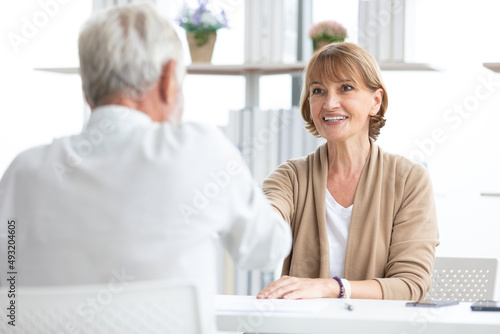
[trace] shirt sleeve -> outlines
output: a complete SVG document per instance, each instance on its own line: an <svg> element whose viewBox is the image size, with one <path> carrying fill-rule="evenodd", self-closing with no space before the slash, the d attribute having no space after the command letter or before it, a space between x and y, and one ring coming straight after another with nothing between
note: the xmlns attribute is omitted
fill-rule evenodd
<svg viewBox="0 0 500 334"><path fill-rule="evenodd" d="M290 227L283 219L271 206L262 191L254 181L238 150L226 140L226 151L231 156L226 169L231 176L227 205L231 205L231 222L228 228L220 234L223 243L237 266L243 269L252 270L274 270L290 252L292 239Z"/></svg>
<svg viewBox="0 0 500 334"><path fill-rule="evenodd" d="M436 209L431 181L428 173L421 165L415 165L410 171L404 183L404 192L399 209L396 213L393 226L392 239L389 250L388 262L385 268L385 278L377 279L383 289L383 299L422 300L431 287L431 274L435 257L435 249L439 242L439 238Z"/></svg>

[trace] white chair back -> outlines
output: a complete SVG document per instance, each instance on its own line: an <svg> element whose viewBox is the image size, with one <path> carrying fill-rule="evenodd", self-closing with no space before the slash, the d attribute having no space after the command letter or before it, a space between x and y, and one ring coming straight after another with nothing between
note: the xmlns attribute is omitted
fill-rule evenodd
<svg viewBox="0 0 500 334"><path fill-rule="evenodd" d="M426 296L429 299L458 300L464 302L471 302L476 300L493 299L497 266L497 259L477 258L463 258L437 257L435 261L432 277L432 288Z"/></svg>
<svg viewBox="0 0 500 334"><path fill-rule="evenodd" d="M15 307L15 327L8 324L9 320L7 307L10 300L6 298L9 290L4 287L0 292L2 296L1 309L0 333L24 333L28 334L45 333L90 333L94 334L103 333L129 333L198 334L202 333L197 288L193 285L159 281L146 281L142 282L122 284L118 282L100 285L53 287L21 287L16 290Z"/></svg>

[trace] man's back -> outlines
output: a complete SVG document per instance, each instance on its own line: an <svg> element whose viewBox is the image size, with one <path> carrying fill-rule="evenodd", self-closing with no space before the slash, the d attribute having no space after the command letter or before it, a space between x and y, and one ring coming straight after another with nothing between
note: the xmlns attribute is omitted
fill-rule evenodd
<svg viewBox="0 0 500 334"><path fill-rule="evenodd" d="M105 106L95 110L83 134L54 140L51 145L34 148L21 154L7 171L0 184L1 248L6 249L7 219L16 219L17 229L19 285L57 285L107 283L118 275L130 281L161 279L189 280L197 283L208 296L214 293L216 272L215 245L220 238L238 264L248 269L272 269L286 255L290 244L290 231L266 201L263 195L253 182L237 151L218 130L202 125L188 124L173 126L167 123L155 123L144 113L118 106ZM1 275L7 273L3 260Z"/></svg>

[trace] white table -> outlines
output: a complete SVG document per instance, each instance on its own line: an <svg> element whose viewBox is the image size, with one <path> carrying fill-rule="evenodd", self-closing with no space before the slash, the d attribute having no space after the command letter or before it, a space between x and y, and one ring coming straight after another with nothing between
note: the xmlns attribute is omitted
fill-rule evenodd
<svg viewBox="0 0 500 334"><path fill-rule="evenodd" d="M392 333L405 334L421 333L428 334L491 333L500 334L500 312L483 312L471 311L469 303L461 303L457 305L439 308L405 307L406 301L356 300L349 301L353 309L348 310L344 301L337 299L322 299L293 301L283 300L258 300L251 296L216 296L216 310L218 331L258 333L312 333L316 334L323 333L327 334L338 333L381 333L388 334Z"/></svg>

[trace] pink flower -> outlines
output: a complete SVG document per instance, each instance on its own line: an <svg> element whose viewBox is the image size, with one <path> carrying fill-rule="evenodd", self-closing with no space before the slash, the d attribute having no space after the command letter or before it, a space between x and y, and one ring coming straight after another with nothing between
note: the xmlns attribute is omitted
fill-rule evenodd
<svg viewBox="0 0 500 334"><path fill-rule="evenodd" d="M317 24L313 24L309 31L309 37L314 40L315 39L345 39L347 36L347 31L344 26L339 23L335 21L330 20L326 20L318 23Z"/></svg>

